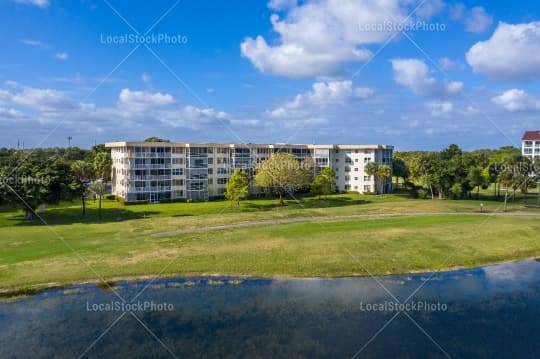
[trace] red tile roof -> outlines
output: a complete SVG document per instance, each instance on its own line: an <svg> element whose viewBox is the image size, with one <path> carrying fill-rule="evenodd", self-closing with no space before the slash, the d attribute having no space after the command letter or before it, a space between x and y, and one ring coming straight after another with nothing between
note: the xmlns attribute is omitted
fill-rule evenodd
<svg viewBox="0 0 540 359"><path fill-rule="evenodd" d="M540 130L538 131L526 131L523 136L522 139L523 140L540 140Z"/></svg>

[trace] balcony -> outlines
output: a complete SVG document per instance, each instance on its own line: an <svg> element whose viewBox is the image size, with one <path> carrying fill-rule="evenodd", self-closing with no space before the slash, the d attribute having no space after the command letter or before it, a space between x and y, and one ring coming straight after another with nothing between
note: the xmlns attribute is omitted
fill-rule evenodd
<svg viewBox="0 0 540 359"><path fill-rule="evenodd" d="M164 192L171 191L171 186L163 186L155 187L149 186L147 187L129 187L127 190L127 192Z"/></svg>

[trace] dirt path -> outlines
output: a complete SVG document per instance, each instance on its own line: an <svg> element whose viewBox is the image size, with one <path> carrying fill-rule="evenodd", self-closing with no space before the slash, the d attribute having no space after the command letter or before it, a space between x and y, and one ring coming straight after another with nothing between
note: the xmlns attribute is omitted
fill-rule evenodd
<svg viewBox="0 0 540 359"><path fill-rule="evenodd" d="M496 212L490 213L468 212L419 212L417 213L405 213L401 214L397 213L379 214L364 214L333 216L316 216L289 218L258 221L240 222L228 224L202 227L194 227L169 231L154 233L151 237L168 237L177 235L231 229L281 224L318 222L329 222L342 220L355 219L383 218L402 217L410 217L434 215L472 215L476 216L480 215L488 217L491 216L507 216L540 217L540 213L532 212Z"/></svg>

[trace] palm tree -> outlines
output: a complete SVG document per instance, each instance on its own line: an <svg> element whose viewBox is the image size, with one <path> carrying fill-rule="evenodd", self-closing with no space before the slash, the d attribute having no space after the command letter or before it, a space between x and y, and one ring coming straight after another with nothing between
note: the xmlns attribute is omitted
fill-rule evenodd
<svg viewBox="0 0 540 359"><path fill-rule="evenodd" d="M112 162L109 153L105 152L101 152L96 154L93 165L96 177L100 184L99 189L99 197L98 218L100 222L102 218L102 199L104 191L105 180L107 175L111 169Z"/></svg>
<svg viewBox="0 0 540 359"><path fill-rule="evenodd" d="M377 170L376 175L379 179L381 183L381 193L384 198L385 189L384 191L388 179L390 179L392 175L392 171L389 165L380 165Z"/></svg>

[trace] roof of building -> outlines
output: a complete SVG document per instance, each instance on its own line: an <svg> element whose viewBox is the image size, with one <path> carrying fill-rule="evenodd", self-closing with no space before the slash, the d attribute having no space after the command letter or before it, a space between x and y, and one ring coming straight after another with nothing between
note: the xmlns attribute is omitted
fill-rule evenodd
<svg viewBox="0 0 540 359"><path fill-rule="evenodd" d="M540 140L540 130L536 130L538 131L526 131L523 136L522 139L523 140Z"/></svg>
<svg viewBox="0 0 540 359"><path fill-rule="evenodd" d="M105 146L109 148L118 147L131 147L135 146L148 147L199 147L197 146L206 147L224 147L228 148L243 147L281 148L283 147L300 148L323 148L330 149L334 148L339 149L393 149L393 146L389 145L374 144L372 145L348 144L286 144L282 143L270 144L253 144L255 143L241 144L213 143L197 143L175 142L129 142L122 141L118 142L111 142L105 143Z"/></svg>

